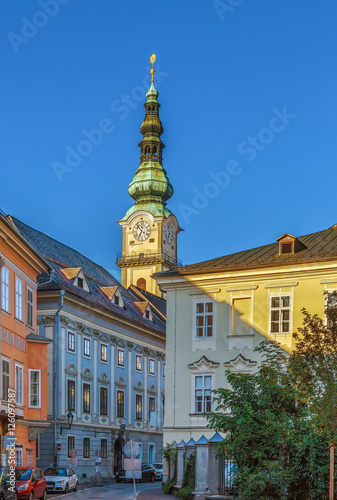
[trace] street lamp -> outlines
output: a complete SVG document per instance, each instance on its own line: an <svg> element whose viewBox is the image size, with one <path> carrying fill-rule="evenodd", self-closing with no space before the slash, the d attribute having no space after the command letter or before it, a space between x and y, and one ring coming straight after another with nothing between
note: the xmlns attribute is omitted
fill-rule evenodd
<svg viewBox="0 0 337 500"><path fill-rule="evenodd" d="M62 436L63 429L64 430L70 430L72 425L74 416L70 410L67 415L68 425L68 427L62 426L61 424L60 429L60 435Z"/></svg>

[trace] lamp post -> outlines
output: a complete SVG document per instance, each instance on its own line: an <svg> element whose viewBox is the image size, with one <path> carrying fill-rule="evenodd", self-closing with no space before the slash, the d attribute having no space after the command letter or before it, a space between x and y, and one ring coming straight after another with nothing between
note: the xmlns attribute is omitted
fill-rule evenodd
<svg viewBox="0 0 337 500"><path fill-rule="evenodd" d="M74 416L70 410L67 415L68 425L68 427L62 426L61 424L60 429L60 436L62 436L63 430L70 430L72 426Z"/></svg>

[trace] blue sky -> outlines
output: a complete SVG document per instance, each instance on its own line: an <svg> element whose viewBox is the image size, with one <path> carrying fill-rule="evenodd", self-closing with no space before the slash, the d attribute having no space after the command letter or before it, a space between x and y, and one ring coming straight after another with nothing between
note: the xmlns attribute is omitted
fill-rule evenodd
<svg viewBox="0 0 337 500"><path fill-rule="evenodd" d="M179 235L178 255L186 264L269 243L285 232L299 236L326 228L337 222L336 172L337 52L337 3L332 0L320 3L309 0L256 0L152 1L112 2L108 0L17 0L0 4L2 78L0 84L1 114L0 126L1 138L1 209L75 248L112 271L118 271L114 264L116 255L121 249L121 227L115 223L133 203L126 190L139 164L140 127L143 117L150 54L157 53L157 85L164 129L164 164L175 191L168 204L185 231ZM82 142L90 132L100 127L105 131L90 137L95 143L89 151ZM55 163L66 165L67 170L56 176ZM79 148L81 156L66 158L68 153Z"/></svg>

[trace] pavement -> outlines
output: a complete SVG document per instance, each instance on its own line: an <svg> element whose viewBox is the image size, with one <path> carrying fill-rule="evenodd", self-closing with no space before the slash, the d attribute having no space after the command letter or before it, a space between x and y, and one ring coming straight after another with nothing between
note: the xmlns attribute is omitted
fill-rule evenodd
<svg viewBox="0 0 337 500"><path fill-rule="evenodd" d="M161 485L160 487L155 489L139 492L137 496L137 500L156 500L174 498L172 495L167 495L162 492Z"/></svg>

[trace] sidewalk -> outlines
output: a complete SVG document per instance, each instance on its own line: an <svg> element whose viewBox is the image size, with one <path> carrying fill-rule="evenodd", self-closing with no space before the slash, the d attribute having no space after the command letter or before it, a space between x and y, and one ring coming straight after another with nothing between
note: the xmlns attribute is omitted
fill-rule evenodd
<svg viewBox="0 0 337 500"><path fill-rule="evenodd" d="M175 497L171 495L167 495L163 493L161 487L155 489L139 492L137 495L137 500L151 500L164 499L168 500L170 498L175 498Z"/></svg>

